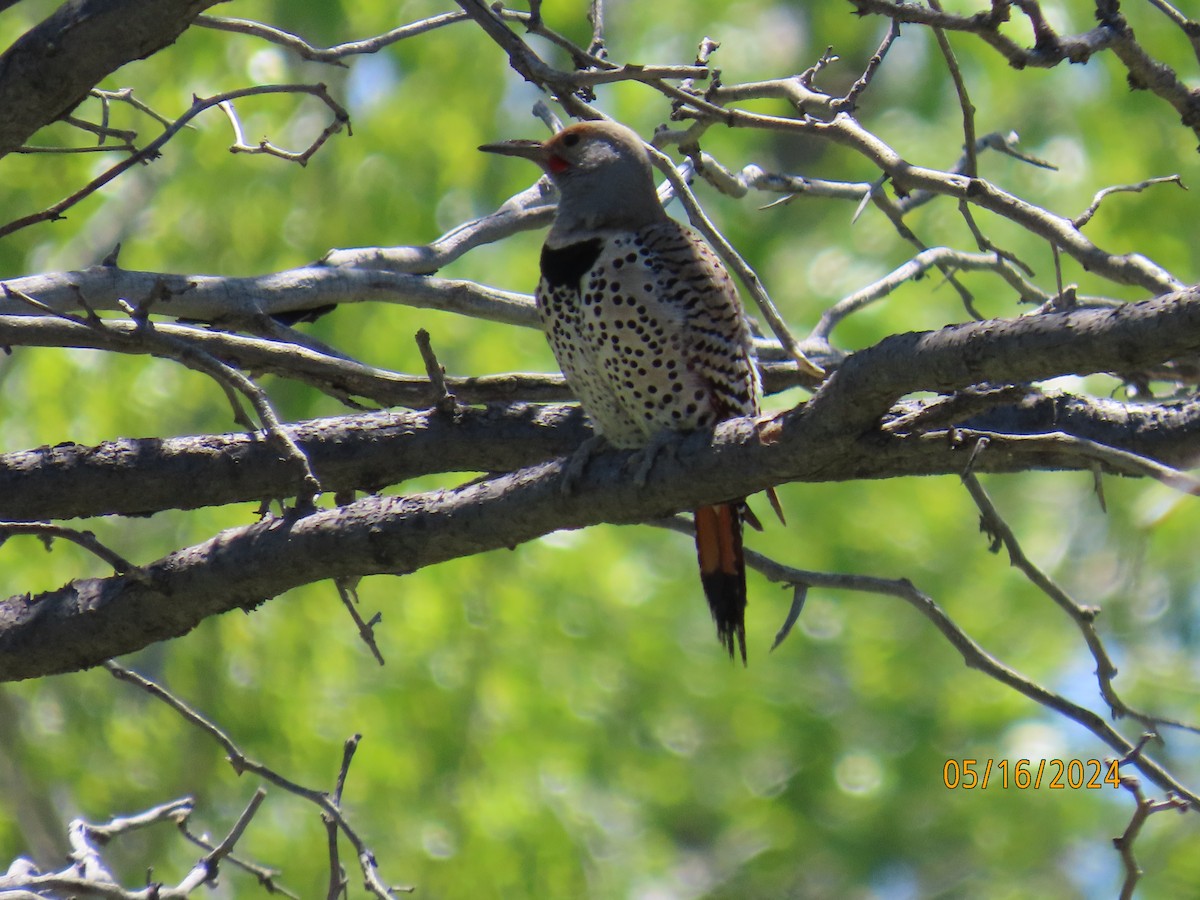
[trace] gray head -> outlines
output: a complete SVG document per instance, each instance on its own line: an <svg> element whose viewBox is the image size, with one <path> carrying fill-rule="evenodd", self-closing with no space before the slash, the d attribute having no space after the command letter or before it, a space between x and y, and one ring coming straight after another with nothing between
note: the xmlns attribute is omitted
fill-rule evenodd
<svg viewBox="0 0 1200 900"><path fill-rule="evenodd" d="M562 235L601 228L638 228L664 219L666 215L657 198L651 162L639 136L629 128L610 121L589 121L571 125L544 142L522 140L484 145L481 150L529 159L543 168L561 194L554 231Z"/></svg>

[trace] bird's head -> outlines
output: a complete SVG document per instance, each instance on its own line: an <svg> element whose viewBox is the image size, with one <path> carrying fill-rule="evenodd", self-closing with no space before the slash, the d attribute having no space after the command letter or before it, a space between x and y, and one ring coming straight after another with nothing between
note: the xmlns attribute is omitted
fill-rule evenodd
<svg viewBox="0 0 1200 900"><path fill-rule="evenodd" d="M659 219L664 215L655 190L652 165L640 137L628 127L610 121L587 121L569 126L545 141L518 140L482 145L479 150L527 159L539 165L549 176L561 193L559 219L565 217L580 227L614 227L631 224L638 225Z"/></svg>

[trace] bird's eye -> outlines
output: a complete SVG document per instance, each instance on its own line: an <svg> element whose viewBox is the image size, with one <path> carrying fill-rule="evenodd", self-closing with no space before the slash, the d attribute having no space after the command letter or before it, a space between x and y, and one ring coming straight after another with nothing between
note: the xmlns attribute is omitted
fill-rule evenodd
<svg viewBox="0 0 1200 900"><path fill-rule="evenodd" d="M572 147L578 144L580 139L579 134L571 132L566 134L562 138L562 143L568 147Z"/></svg>

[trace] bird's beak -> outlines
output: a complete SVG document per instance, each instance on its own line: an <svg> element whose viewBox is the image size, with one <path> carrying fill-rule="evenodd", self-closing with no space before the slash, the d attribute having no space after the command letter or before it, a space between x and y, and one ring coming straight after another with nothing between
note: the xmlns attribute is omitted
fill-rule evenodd
<svg viewBox="0 0 1200 900"><path fill-rule="evenodd" d="M511 140L497 143L486 144L479 147L480 151L523 158L531 161L544 168L546 166L547 156L543 143L535 140Z"/></svg>

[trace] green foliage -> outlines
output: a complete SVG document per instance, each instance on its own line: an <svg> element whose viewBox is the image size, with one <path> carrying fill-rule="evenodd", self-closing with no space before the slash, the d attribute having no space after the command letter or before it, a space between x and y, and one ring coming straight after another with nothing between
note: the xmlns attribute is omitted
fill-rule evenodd
<svg viewBox="0 0 1200 900"><path fill-rule="evenodd" d="M382 669L361 644L328 583L292 592L249 615L231 614L126 661L212 716L248 754L302 784L331 790L346 737L364 734L345 792L348 813L390 877L433 897L1085 897L1114 895L1120 865L1108 842L1129 821L1130 796L1109 790L947 790L942 779L947 759L1102 758L1106 749L1089 735L974 671L916 610L893 598L813 590L795 633L779 650L766 652L791 596L752 575L748 670L730 664L713 640L686 538L648 528L598 528L360 585L363 614L381 610ZM229 155L230 125L214 110L166 146L163 156L71 210L66 221L35 226L0 242L2 276L92 266L119 241L125 268L243 276L293 268L338 247L423 243L529 184L533 170L474 152L483 141L540 133L527 110L536 97L477 28L462 23L351 61L345 71L303 62L254 39L193 27L172 48L120 71L105 88L127 87L168 118L182 114L192 98L259 82L325 81L352 111L354 136L338 135L304 169L269 157ZM196 793L196 827L222 836L257 785L232 776L217 747L149 697L94 671L4 687L0 701L0 860L27 852L54 866L64 851L63 822L78 814L93 821ZM748 538L752 547L798 567L912 579L989 651L1030 677L1101 709L1085 646L1064 615L988 549L974 506L955 478L783 487L790 523ZM1106 479L1104 514L1085 474L991 477L986 484L1033 559L1083 601L1103 606L1102 632L1122 671L1118 686L1133 705L1196 720L1197 505L1154 486ZM1194 139L1162 101L1126 89L1116 60L1018 73L975 38L951 36L984 131L1019 131L1026 151L1060 165L1056 173L984 153L981 172L1005 188L1067 216L1080 212L1098 189L1190 167ZM164 360L20 348L0 361L0 451L63 441L232 430L227 403L213 383ZM688 63L705 33L724 41L716 59L727 83L799 73L831 45L842 58L822 75L825 84L851 84L884 33L880 20L850 16L848 5L690 2L610 8L609 50L622 62ZM803 331L829 303L906 261L913 251L873 209L852 226L848 204L805 198L761 212L762 195L735 202L701 190L702 200L763 275L790 321ZM541 335L407 308L350 304L312 326L314 335L373 365L421 372L412 334L423 325L452 375L554 369ZM931 34L908 27L861 105L863 122L914 163L946 168L961 152L961 113ZM1195 280L1192 196L1169 185L1109 199L1087 231L1101 247L1144 252L1188 282ZM274 789L238 852L283 870L281 881L307 898L325 891L324 832L314 810ZM323 44L367 36L442 10L434 4L244 2L214 12L268 21ZM848 150L787 137L712 129L704 146L734 170L746 164L850 182L877 176ZM835 333L846 348L967 318L954 292L930 276L848 322ZM253 507L88 525L138 563L255 517ZM3 162L6 217L41 209L99 172L110 157L14 155ZM1145 898L1182 896L1197 879L1193 821L1157 816L1138 844ZM76 549L14 537L3 549L3 592L46 589L102 568ZM238 104L248 137L300 148L326 124L316 101L266 97ZM441 274L527 291L535 278L537 235L472 252ZM129 882L153 859L157 880L181 876L198 854L165 828L122 844ZM670 107L643 87L604 88L599 105L648 134ZM975 248L953 205L941 200L915 213L911 224L927 243ZM1049 249L1011 226L980 216L989 236L1033 265L1043 288L1055 285ZM330 399L266 380L282 415L289 420L338 412ZM991 275L965 275L985 315L1020 315L1012 291ZM545 4L551 25L586 42L585 4ZM27 1L0 15L5 44L46 11ZM1173 734L1166 756L1182 775L1197 778L1193 740ZM141 114L116 106L114 125L155 131ZM226 867L230 894L251 896L253 879ZM60 124L35 138L40 145L80 140ZM1100 283L1065 261L1063 279L1097 291ZM1154 47L1189 72L1186 46Z"/></svg>

